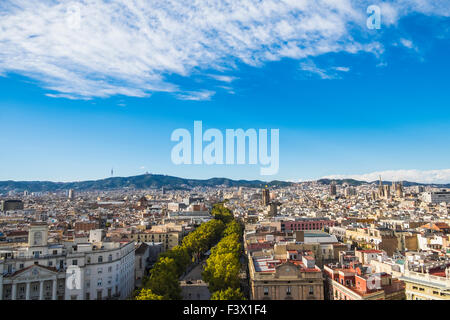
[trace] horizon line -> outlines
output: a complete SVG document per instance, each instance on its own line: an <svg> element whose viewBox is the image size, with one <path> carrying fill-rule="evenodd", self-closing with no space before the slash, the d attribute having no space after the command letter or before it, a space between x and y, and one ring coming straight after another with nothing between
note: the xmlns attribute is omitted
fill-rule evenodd
<svg viewBox="0 0 450 320"><path fill-rule="evenodd" d="M130 178L142 176L165 176L169 177L182 179L187 180L192 180L205 181L215 179L225 179L233 181L260 181L266 183L268 183L276 181L288 183L297 184L312 182L316 182L320 180L340 181L347 180L352 180L360 182L364 182L370 184L378 181L377 179L373 180L369 180L359 179L348 177L340 177L324 176L319 178L313 179L295 179L291 180L275 179L268 181L269 180L253 179L246 179L215 176L207 178L190 178L160 173L143 173L145 174L140 174L128 176L117 176L94 179L63 181L41 180L13 180L15 179L0 180L0 183L10 182L19 183L42 183L46 182L58 184L62 184L79 183L93 181L99 181L117 178ZM450 184L450 182L417 182L419 181L400 179L401 180L393 179L387 179L381 181L392 182L406 182L418 184L429 185L443 185Z"/></svg>

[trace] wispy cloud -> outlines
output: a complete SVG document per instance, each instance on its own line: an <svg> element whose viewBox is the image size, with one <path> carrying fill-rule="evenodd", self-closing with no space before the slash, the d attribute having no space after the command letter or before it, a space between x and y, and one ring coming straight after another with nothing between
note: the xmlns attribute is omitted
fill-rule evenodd
<svg viewBox="0 0 450 320"><path fill-rule="evenodd" d="M411 49L412 47L413 49L413 42L410 40L402 38L403 39L400 39L401 44L406 47Z"/></svg>
<svg viewBox="0 0 450 320"><path fill-rule="evenodd" d="M346 67L335 67L334 69L338 71L345 72L349 72L350 70L350 68Z"/></svg>
<svg viewBox="0 0 450 320"><path fill-rule="evenodd" d="M205 90L203 91L188 91L183 93L177 94L177 98L181 100L198 101L210 100L211 98L215 93L216 92L212 91Z"/></svg>
<svg viewBox="0 0 450 320"><path fill-rule="evenodd" d="M317 66L313 61L309 60L310 61L300 63L300 69L303 71L312 75L316 75L322 79L335 79L335 76L331 75L325 70L318 67Z"/></svg>
<svg viewBox="0 0 450 320"><path fill-rule="evenodd" d="M78 1L28 0L1 0L0 5L0 74L17 73L35 79L50 91L50 97L80 98L107 97L114 95L145 97L156 91L174 93L177 97L185 98L184 89L166 79L168 75L188 76L195 72L235 68L236 62L257 66L269 61L275 61L286 57L301 60L332 52L371 52L378 55L384 47L373 38L359 35L366 33L366 8L372 1L343 0L339 1L326 0L316 1L281 0L222 0L212 1L194 0L190 1L178 0L157 1L145 0L82 0ZM447 2L427 0L387 1L382 4L383 26L396 24L399 18L412 12L420 12L430 15L450 16L450 6ZM227 83L234 81L231 77L219 75L215 79ZM327 73L317 69L316 74L326 78Z"/></svg>
<svg viewBox="0 0 450 320"><path fill-rule="evenodd" d="M216 75L210 74L209 76L214 79L218 81L229 83L230 83L237 79L238 78L230 76L222 75Z"/></svg>
<svg viewBox="0 0 450 320"><path fill-rule="evenodd" d="M341 79L341 76L335 71L341 72L345 72L345 73L350 71L350 68L346 67L339 66L337 67L330 67L328 70L323 68L319 68L312 60L307 60L307 61L300 63L300 67L301 71L308 73L308 74L317 76L322 79Z"/></svg>
<svg viewBox="0 0 450 320"><path fill-rule="evenodd" d="M443 169L441 170L391 170L375 172L364 174L342 175L332 175L324 177L330 179L344 179L346 178L360 180L369 182L378 180L380 175L383 180L394 181L406 181L422 183L450 183L450 169Z"/></svg>

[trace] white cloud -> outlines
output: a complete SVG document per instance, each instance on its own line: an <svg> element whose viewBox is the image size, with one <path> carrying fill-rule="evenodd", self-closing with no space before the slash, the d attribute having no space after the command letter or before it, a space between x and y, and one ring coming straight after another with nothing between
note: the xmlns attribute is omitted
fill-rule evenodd
<svg viewBox="0 0 450 320"><path fill-rule="evenodd" d="M236 77L221 75L214 75L210 74L209 76L214 79L218 81L229 83L234 82L232 81L236 80Z"/></svg>
<svg viewBox="0 0 450 320"><path fill-rule="evenodd" d="M218 87L223 89L229 93L229 94L233 94L234 96L235 92L232 87L226 86L218 86Z"/></svg>
<svg viewBox="0 0 450 320"><path fill-rule="evenodd" d="M82 0L78 1L34 0L1 0L0 5L0 74L17 73L37 80L48 90L51 97L86 98L120 95L136 97L147 97L154 91L169 92L183 98L184 89L166 79L171 75L188 76L197 72L234 68L238 62L254 66L288 57L301 60L332 52L371 52L377 55L383 51L383 46L375 41L373 37L361 37L357 41L353 30L357 30L356 35L366 32L366 8L373 1L339 0L321 0L317 1L295 0L218 0L214 1L196 0L168 0L162 1L140 0ZM450 5L435 1L401 0L383 4L382 13L386 15L383 25L395 23L399 17L414 11L445 16L450 14ZM217 80L230 83L233 79L227 76L218 76Z"/></svg>
<svg viewBox="0 0 450 320"><path fill-rule="evenodd" d="M345 72L349 72L350 70L350 68L346 67L335 67L334 69L338 71Z"/></svg>
<svg viewBox="0 0 450 320"><path fill-rule="evenodd" d="M400 39L401 44L406 47L410 49L414 48L412 47L414 46L412 41L407 39L401 38L403 39Z"/></svg>
<svg viewBox="0 0 450 320"><path fill-rule="evenodd" d="M178 99L183 100L195 101L199 101L210 100L211 98L215 93L216 92L205 90L201 91L188 91L177 95Z"/></svg>
<svg viewBox="0 0 450 320"><path fill-rule="evenodd" d="M349 72L351 68L339 66L341 67L332 67L328 70L321 68L317 67L317 66L312 60L308 60L300 63L300 69L310 74L315 75L321 78L322 79L341 79L340 75L334 71L345 72Z"/></svg>
<svg viewBox="0 0 450 320"><path fill-rule="evenodd" d="M301 70L311 74L316 75L322 79L334 79L337 77L331 74L330 74L325 70L317 67L315 63L311 60L304 62L300 63L300 68Z"/></svg>
<svg viewBox="0 0 450 320"><path fill-rule="evenodd" d="M378 180L381 174L382 180L393 181L406 181L422 183L450 183L450 169L443 169L441 170L429 170L425 171L421 170L392 170L375 172L364 174L342 175L332 175L324 177L330 179L346 179L346 178L365 181L369 182Z"/></svg>

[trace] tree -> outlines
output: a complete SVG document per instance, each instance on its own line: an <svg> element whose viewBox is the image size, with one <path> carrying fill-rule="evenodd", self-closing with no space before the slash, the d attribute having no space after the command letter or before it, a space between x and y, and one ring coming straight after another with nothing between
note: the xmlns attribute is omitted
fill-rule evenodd
<svg viewBox="0 0 450 320"><path fill-rule="evenodd" d="M214 205L211 211L211 213L215 218L216 219L220 220L226 224L230 222L234 219L232 212L228 209L224 207L223 203L219 203Z"/></svg>
<svg viewBox="0 0 450 320"><path fill-rule="evenodd" d="M205 253L211 246L219 240L222 233L225 228L224 222L217 220L210 220L210 221L201 225L185 237L182 242L182 246L186 248L188 252L191 257L196 255Z"/></svg>
<svg viewBox="0 0 450 320"><path fill-rule="evenodd" d="M238 237L241 237L242 231L242 226L235 220L234 220L229 223L228 223L226 228L224 231L224 235L225 237L232 234L236 234L240 236Z"/></svg>
<svg viewBox="0 0 450 320"><path fill-rule="evenodd" d="M231 253L237 257L239 257L241 250L242 247L237 234L232 234L226 237L225 237L211 250L211 254L214 255L219 255L229 253Z"/></svg>
<svg viewBox="0 0 450 320"><path fill-rule="evenodd" d="M160 254L160 258L162 258L166 257L171 258L175 261L176 267L176 273L179 278L184 272L191 261L191 258L186 248L181 246L175 246L175 247L168 251L164 252Z"/></svg>
<svg viewBox="0 0 450 320"><path fill-rule="evenodd" d="M163 300L163 297L159 295L154 294L151 289L146 289L144 287L136 297L135 300Z"/></svg>
<svg viewBox="0 0 450 320"><path fill-rule="evenodd" d="M181 299L181 290L179 284L177 272L177 267L174 259L167 257L162 257L155 265L151 271L150 277L145 287L150 290L154 293L161 296L166 300L176 300Z"/></svg>
<svg viewBox="0 0 450 320"><path fill-rule="evenodd" d="M235 288L239 288L239 277L240 267L239 258L235 254L231 253L225 253L218 255L212 255L208 258L206 267L202 275L204 280L208 283L209 289L212 292L229 288L227 287Z"/></svg>
<svg viewBox="0 0 450 320"><path fill-rule="evenodd" d="M225 290L220 290L213 293L211 297L211 300L246 300L243 294L240 289L241 288L232 289L234 288L229 288Z"/></svg>

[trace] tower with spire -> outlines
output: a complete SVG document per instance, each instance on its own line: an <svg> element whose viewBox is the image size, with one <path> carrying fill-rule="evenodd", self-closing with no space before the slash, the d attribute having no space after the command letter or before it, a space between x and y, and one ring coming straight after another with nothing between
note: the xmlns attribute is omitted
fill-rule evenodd
<svg viewBox="0 0 450 320"><path fill-rule="evenodd" d="M378 194L379 198L383 198L384 196L384 190L381 176L380 174L379 179Z"/></svg>

